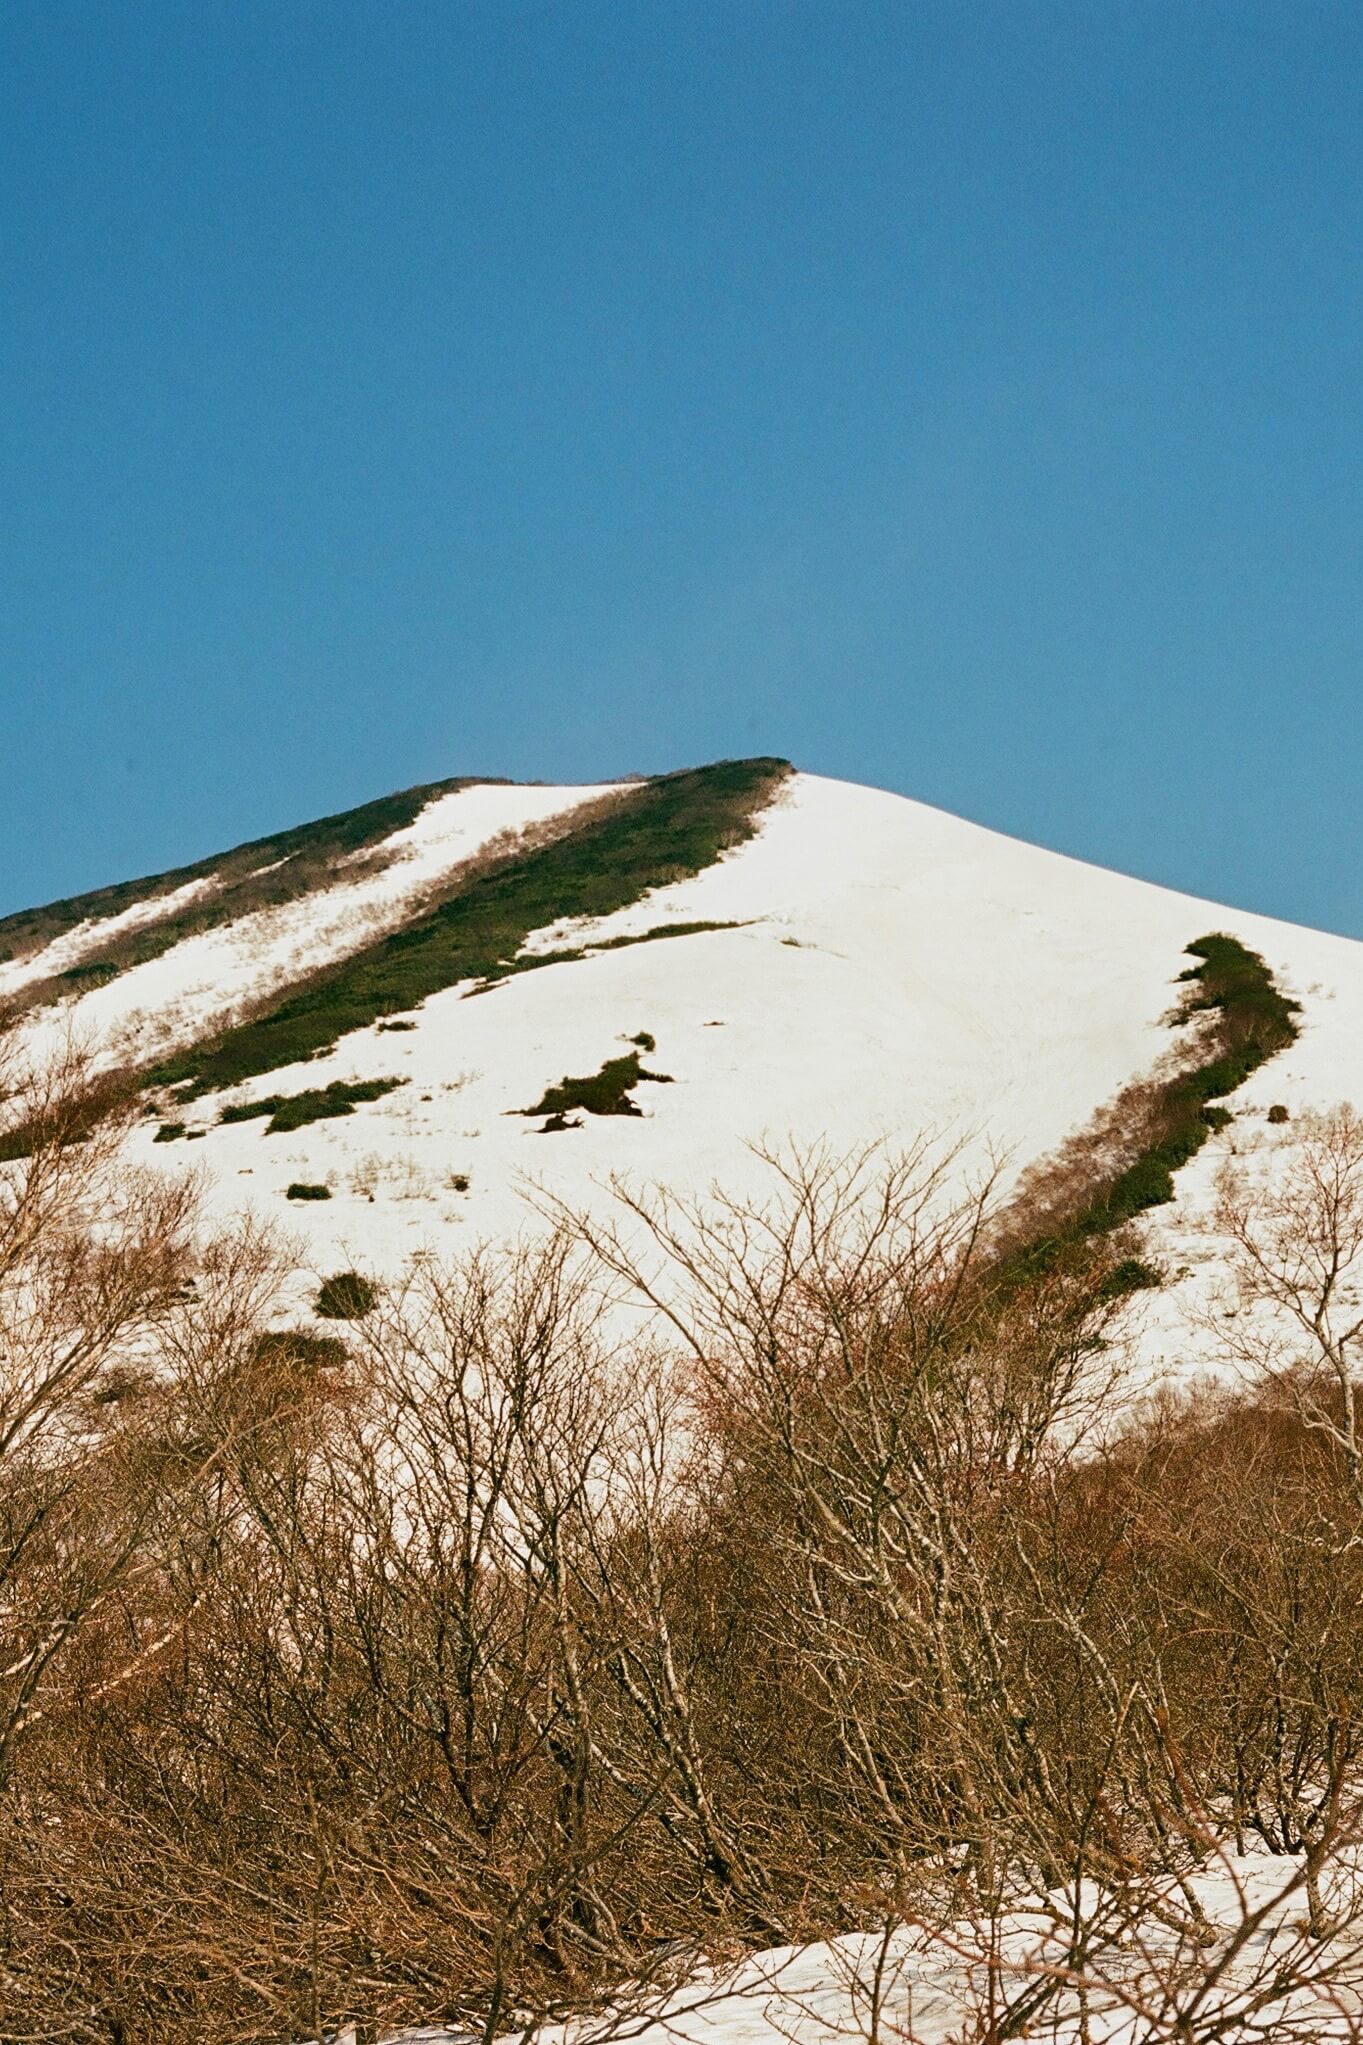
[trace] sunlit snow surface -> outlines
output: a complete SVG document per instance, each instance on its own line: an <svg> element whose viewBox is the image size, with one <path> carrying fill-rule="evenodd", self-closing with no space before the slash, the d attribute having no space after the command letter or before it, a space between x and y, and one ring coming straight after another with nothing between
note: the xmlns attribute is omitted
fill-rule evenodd
<svg viewBox="0 0 1363 2045"><path fill-rule="evenodd" d="M1176 1265L1201 1255L1194 1223L1228 1147L1291 1146L1294 1125L1269 1130L1263 1114L1277 1100L1296 1112L1363 1093L1363 945L1169 892L1020 843L892 794L798 774L763 819L756 837L709 869L593 926L558 926L531 938L530 952L642 932L670 922L725 921L745 926L629 946L519 974L480 994L455 986L412 1014L412 1032L360 1031L327 1056L253 1081L241 1097L389 1074L407 1084L350 1116L271 1137L260 1120L213 1128L199 1144L153 1146L150 1126L132 1140L147 1161L205 1168L219 1210L254 1204L295 1231L312 1268L348 1263L396 1276L415 1254L508 1237L534 1218L527 1197L539 1186L572 1203L604 1206L612 1174L686 1193L762 1182L749 1144L906 1145L925 1132L962 1147L961 1177L1000 1157L1013 1174L1049 1151L1165 1051L1186 943L1212 929L1229 929L1265 956L1283 986L1304 1002L1303 1036L1235 1097L1236 1123L1181 1176L1179 1201L1156 1225ZM645 1063L674 1082L639 1086L640 1117L583 1118L583 1127L549 1135L519 1113L565 1074L590 1074L642 1030L657 1040ZM147 1006L188 1001L195 981L257 971L240 931L186 944L104 992ZM416 836L477 809L484 832L596 791L487 789L442 798L412 829ZM338 908L326 898L291 909L288 942L313 959L335 941ZM1174 1285L1145 1308L1153 1356L1174 1342L1183 1303ZM308 1206L284 1201L290 1181L329 1182L334 1198ZM219 1104L205 1100L189 1116L212 1125ZM203 943L203 969L177 955ZM97 1021L99 993L81 1006Z"/></svg>
<svg viewBox="0 0 1363 2045"><path fill-rule="evenodd" d="M410 825L362 851L350 862L366 868L378 856L385 864L288 903L248 913L225 926L184 939L153 960L133 968L57 1012L42 1014L32 1027L36 1041L57 1040L71 1027L86 1041L130 1047L142 1056L189 1040L202 1028L231 1014L236 1003L257 998L315 968L359 949L400 925L420 904L425 892L502 839L504 834L533 828L610 792L606 786L573 788L478 784L433 799ZM192 882L176 892L67 934L13 969L28 981L62 970L93 945L172 912L211 888L212 882Z"/></svg>
<svg viewBox="0 0 1363 2045"><path fill-rule="evenodd" d="M934 1929L887 1925L885 1931L759 1953L730 1970L696 1969L671 1992L623 2000L595 2014L530 2032L535 2045L597 2045L629 2040L642 2045L873 2045L951 2045L993 2034L981 2021L991 2004L997 2013L1066 1962L1066 1925L1073 1898L1059 1894L1001 1916L992 1948L987 1926L962 1922ZM1026 2029L996 2034L1042 2037L1061 2045L1141 2045L1141 2040L1177 2038L1176 2012L1193 2001L1195 1981L1213 1971L1221 1976L1198 1997L1196 2037L1238 2045L1275 2039L1350 2040L1363 2010L1358 1966L1346 1961L1358 1935L1317 1944L1307 1933L1301 1860L1256 1849L1243 1856L1216 1850L1181 1892L1171 1880L1164 1893L1169 1922L1150 1914L1121 1935L1094 1939L1086 1965L1087 2033L1082 2029L1074 1993L1065 1993ZM1195 1894L1213 1934L1195 1967L1178 1927L1188 1894ZM1343 1919L1358 1905L1356 1855L1348 1855L1326 1886ZM472 2045L468 2035L436 2026L392 2033L390 2045ZM1085 1884L1080 1901L1093 1913L1098 1893Z"/></svg>

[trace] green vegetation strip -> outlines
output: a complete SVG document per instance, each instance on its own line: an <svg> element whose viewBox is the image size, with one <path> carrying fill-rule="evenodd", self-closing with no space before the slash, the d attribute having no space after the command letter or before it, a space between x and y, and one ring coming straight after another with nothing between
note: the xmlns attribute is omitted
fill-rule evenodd
<svg viewBox="0 0 1363 2045"><path fill-rule="evenodd" d="M347 1034L412 1008L461 979L497 980L518 970L517 954L532 931L567 918L606 916L636 901L648 891L691 877L752 835L757 815L790 770L786 762L768 758L721 763L644 782L590 822L473 878L455 897L403 928L321 973L265 1014L196 1045L147 1074L144 1083L177 1087L183 1101L319 1055Z"/></svg>
<svg viewBox="0 0 1363 2045"><path fill-rule="evenodd" d="M565 1076L558 1085L548 1087L536 1105L516 1112L526 1116L546 1115L554 1119L558 1127L568 1126L561 1119L572 1111L581 1110L600 1116L640 1116L642 1111L630 1096L639 1082L672 1083L670 1075L647 1071L642 1066L638 1050L627 1055L605 1061L597 1074L581 1077ZM655 1048L649 1036L647 1048Z"/></svg>
<svg viewBox="0 0 1363 2045"><path fill-rule="evenodd" d="M1227 933L1210 933L1185 948L1196 962L1179 976L1187 990L1172 1023L1181 1027L1209 1014L1215 1021L1207 1058L1153 1088L1144 1112L1139 1151L1133 1159L1098 1185L1089 1185L1071 1217L1047 1235L1007 1258L1001 1276L1020 1280L1056 1267L1068 1251L1121 1227L1145 1211L1174 1200L1174 1174L1197 1154L1210 1136L1233 1118L1218 1102L1237 1089L1270 1058L1298 1038L1300 1005L1280 992L1264 959ZM1137 1259L1126 1258L1108 1274L1107 1290L1128 1290L1158 1282L1158 1275Z"/></svg>
<svg viewBox="0 0 1363 2045"><path fill-rule="evenodd" d="M269 1116L265 1134L291 1131L315 1122L353 1113L357 1104L378 1099L405 1083L398 1078L378 1078L360 1082L333 1082L324 1088L305 1090L293 1095L273 1095L224 1107L219 1118L224 1125Z"/></svg>
<svg viewBox="0 0 1363 2045"><path fill-rule="evenodd" d="M671 938L682 938L704 933L750 928L754 919L739 920L705 920L655 926L645 932L586 942L582 945L535 953L520 953L491 976L481 979L466 992L465 999L473 998L488 991L506 979L545 967L581 961L603 953ZM414 1025L401 1023L379 1023L379 1030L408 1028Z"/></svg>
<svg viewBox="0 0 1363 2045"><path fill-rule="evenodd" d="M97 984L158 956L187 937L224 925L250 912L294 901L333 877L336 868L411 825L424 808L436 798L474 784L466 779L450 779L407 789L237 847L194 864L65 899L0 919L0 961L28 954L84 922L105 920L135 905L152 902L198 879L216 884L177 911L111 937L94 948L85 960L35 987L37 1000L52 1000L85 984Z"/></svg>

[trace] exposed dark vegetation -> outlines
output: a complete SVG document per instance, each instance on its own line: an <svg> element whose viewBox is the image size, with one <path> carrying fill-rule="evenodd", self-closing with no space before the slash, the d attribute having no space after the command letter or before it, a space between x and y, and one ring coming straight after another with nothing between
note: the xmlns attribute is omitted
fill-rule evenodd
<svg viewBox="0 0 1363 2045"><path fill-rule="evenodd" d="M370 1312L377 1300L377 1290L370 1280L353 1270L329 1276L321 1286L316 1297L314 1310L320 1317L330 1319L358 1319Z"/></svg>
<svg viewBox="0 0 1363 2045"><path fill-rule="evenodd" d="M649 890L691 876L752 834L757 814L789 770L785 762L763 759L721 763L644 782L602 805L598 812L545 842L476 874L449 899L393 934L325 970L261 1015L170 1059L149 1076L153 1083L178 1087L186 1099L316 1055L348 1033L404 1011L461 979L495 980L518 970L516 954L532 931L563 918L606 915L629 904Z"/></svg>
<svg viewBox="0 0 1363 2045"><path fill-rule="evenodd" d="M286 1198L295 1201L322 1201L332 1198L331 1190L326 1184L309 1182L291 1182L287 1189Z"/></svg>
<svg viewBox="0 0 1363 2045"><path fill-rule="evenodd" d="M278 906L301 897L327 881L344 860L349 877L364 870L354 857L412 823L430 800L474 783L452 779L416 787L237 847L225 853L157 875L100 889L0 919L0 959L26 955L87 920L99 920L171 893L193 880L213 880L213 887L172 913L109 938L76 966L20 995L20 1005L54 997L81 980L105 980L159 955L188 936L223 925L254 910Z"/></svg>
<svg viewBox="0 0 1363 2045"><path fill-rule="evenodd" d="M249 1228L199 1249L188 1193L116 1177L116 1145L97 1127L5 1179L0 1254L0 1556L8 1640L0 1671L0 1863L3 2035L15 2045L273 2045L437 2020L487 2042L680 1964L905 1917L988 1958L1011 1900L1045 1891L1075 1899L1054 1968L994 1974L970 2045L1046 2035L1075 1982L1131 1979L1146 1923L1173 1933L1161 1994L1125 2034L1155 2045L1321 2040L1293 1998L1314 1969L1361 1963L1356 1901L1335 1902L1327 1876L1355 1820L1363 1630L1363 1485L1356 1427L1360 1388L1330 1317L1334 1273L1357 1277L1363 1242L1363 1125L1347 1115L1307 1133L1305 1167L1272 1204L1229 1184L1218 1225L1238 1271L1294 1285L1301 1344L1288 1371L1242 1350L1243 1390L1167 1401L1110 1436L1125 1306L1103 1295L1105 1241L1000 1298L977 1206L948 1207L929 1161L788 1171L782 1205L631 1212L628 1241L590 1224L532 1249L428 1271L383 1307L357 1272L329 1278L348 1339L270 1327L270 1246ZM1212 1927L1186 1883L1213 1850L1213 1831L1305 1857L1295 1946L1262 1951L1247 1911ZM640 1297L660 1262L679 1283L674 1354L602 1323L602 1290ZM1252 2029L1231 2030L1207 1993L1229 1948L1257 1969ZM1357 1970L1333 2006L1356 2007Z"/></svg>
<svg viewBox="0 0 1363 2045"><path fill-rule="evenodd" d="M165 1122L159 1126L153 1138L153 1143L163 1143L183 1139L187 1134L186 1125L182 1122Z"/></svg>
<svg viewBox="0 0 1363 2045"><path fill-rule="evenodd" d="M293 1095L274 1095L228 1105L221 1110L221 1123L235 1123L269 1116L265 1134L291 1131L314 1122L352 1114L358 1104L379 1099L407 1082L398 1078L377 1078L358 1082L334 1081L323 1088L305 1090Z"/></svg>
<svg viewBox="0 0 1363 2045"><path fill-rule="evenodd" d="M107 959L79 964L65 970L55 977L63 990L80 983L101 984L115 978L119 967Z"/></svg>
<svg viewBox="0 0 1363 2045"><path fill-rule="evenodd" d="M1137 1291L1156 1288L1162 1283L1162 1277L1157 1269L1138 1256L1125 1256L1101 1274L1097 1295L1104 1300L1115 1300Z"/></svg>
<svg viewBox="0 0 1363 2045"><path fill-rule="evenodd" d="M684 938L703 933L752 927L749 922L711 920L659 925L644 932L585 942L580 945L530 953L519 954L495 975L483 977L468 990L464 998L472 998L490 991L507 979L547 967L578 962L603 953L671 938Z"/></svg>
<svg viewBox="0 0 1363 2045"><path fill-rule="evenodd" d="M642 933L621 935L594 941L584 949L588 952L602 952L631 947L635 945L714 932L741 929L751 927L750 922L739 920L712 920L681 921L657 925Z"/></svg>
<svg viewBox="0 0 1363 2045"><path fill-rule="evenodd" d="M580 1077L565 1076L557 1085L549 1086L535 1106L515 1111L526 1116L546 1115L559 1118L558 1126L569 1126L562 1119L575 1110L583 1110L597 1116L640 1116L642 1111L632 1098L633 1089L641 1082L671 1083L671 1076L646 1070L642 1066L639 1051L605 1061L596 1074Z"/></svg>
<svg viewBox="0 0 1363 2045"><path fill-rule="evenodd" d="M507 978L546 967L577 962L602 953L673 938L683 938L705 933L748 928L752 925L747 921L703 920L654 926L645 932L589 941L577 946L561 947L548 951L520 954L494 975L484 977L467 992L466 999L486 992Z"/></svg>
<svg viewBox="0 0 1363 2045"><path fill-rule="evenodd" d="M338 1371L346 1367L350 1356L344 1342L337 1336L316 1334L306 1328L267 1330L257 1336L251 1346L250 1359L252 1369L282 1365L291 1370L301 1368L309 1372Z"/></svg>
<svg viewBox="0 0 1363 2045"><path fill-rule="evenodd" d="M1298 1037L1300 1005L1278 989L1264 960L1231 935L1215 933L1192 942L1186 950L1198 962L1178 975L1186 990L1172 1021L1176 1028L1204 1027L1195 1051L1165 1077L1133 1085L1054 1161L1025 1178L1019 1210L1026 1226L1045 1213L1049 1224L1036 1239L1025 1239L1014 1224L1004 1228L1000 1275L1005 1284L1055 1266L1095 1237L1117 1235L1141 1214L1174 1198L1174 1176L1233 1115L1219 1102Z"/></svg>
<svg viewBox="0 0 1363 2045"><path fill-rule="evenodd" d="M1284 1104L1272 1104L1267 1113L1267 1119L1270 1124L1280 1125L1289 1121L1289 1112Z"/></svg>

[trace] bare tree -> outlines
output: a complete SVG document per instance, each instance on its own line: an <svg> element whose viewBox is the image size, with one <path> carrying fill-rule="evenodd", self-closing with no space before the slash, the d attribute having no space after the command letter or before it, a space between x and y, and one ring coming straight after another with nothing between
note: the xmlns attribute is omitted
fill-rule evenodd
<svg viewBox="0 0 1363 2045"><path fill-rule="evenodd" d="M1363 1323L1363 1118L1346 1104L1325 1115L1307 1115L1298 1122L1286 1167L1254 1173L1243 1164L1228 1164L1219 1181L1215 1225L1230 1247L1234 1308L1219 1315L1214 1325L1221 1345L1255 1380L1272 1385L1307 1427L1319 1432L1343 1458L1352 1505L1363 1514L1363 1437L1358 1372Z"/></svg>

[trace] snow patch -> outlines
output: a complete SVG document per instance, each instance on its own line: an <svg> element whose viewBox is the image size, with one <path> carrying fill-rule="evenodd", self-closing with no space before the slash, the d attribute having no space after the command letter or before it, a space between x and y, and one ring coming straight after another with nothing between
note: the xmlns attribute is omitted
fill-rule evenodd
<svg viewBox="0 0 1363 2045"><path fill-rule="evenodd" d="M485 784L458 790L430 802L413 823L363 852L366 861L384 858L384 866L282 905L250 912L230 924L190 936L153 959L63 1005L60 1013L35 1017L28 1028L39 1051L73 1029L80 1038L109 1045L116 1055L156 1056L230 1017L237 1007L378 939L402 923L432 886L447 879L459 866L489 851L502 836L532 828L611 792L610 787L556 788Z"/></svg>

